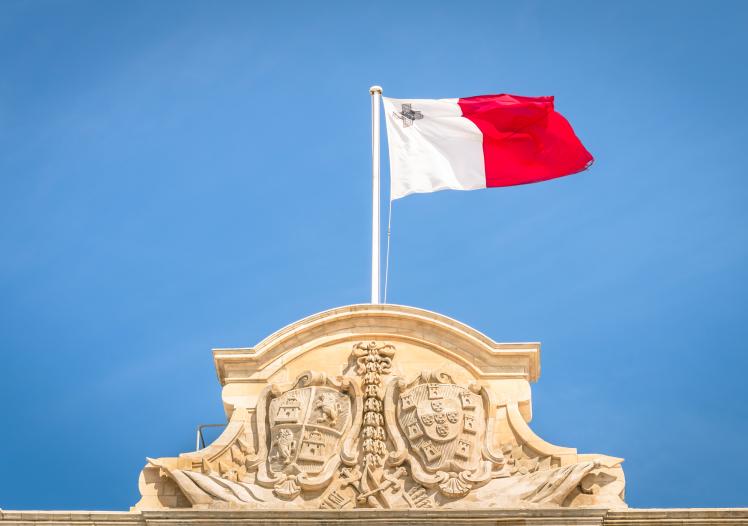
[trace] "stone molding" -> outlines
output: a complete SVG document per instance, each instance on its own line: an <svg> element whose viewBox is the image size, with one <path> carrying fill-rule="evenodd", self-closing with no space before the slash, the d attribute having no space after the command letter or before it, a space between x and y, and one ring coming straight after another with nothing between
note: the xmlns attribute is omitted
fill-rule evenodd
<svg viewBox="0 0 748 526"><path fill-rule="evenodd" d="M289 325L267 337L254 347L240 348L217 348L213 350L214 360L218 378L222 386L229 382L267 382L270 375L287 361L322 344L350 338L352 334L374 335L382 339L423 339L423 330L426 326L431 334L429 339L436 349L471 368L475 374L485 378L521 378L531 382L536 382L540 374L540 342L498 343L473 328L446 316L422 309L406 306L383 304L379 305L359 304L332 309L310 316ZM517 368L517 360L512 360L511 366L507 366L507 358L518 358L526 365L521 369Z"/></svg>
<svg viewBox="0 0 748 526"><path fill-rule="evenodd" d="M539 377L539 343L498 343L468 326L441 315L413 307L365 304L332 309L295 322L250 348L214 350L214 359L228 420L227 429L208 447L174 457L148 458L139 480L140 498L135 510L273 510L279 508L333 510L448 510L566 508L624 509L625 481L621 458L598 454L578 454L576 449L553 445L538 437L528 425L532 415L530 383Z"/></svg>
<svg viewBox="0 0 748 526"><path fill-rule="evenodd" d="M538 380L540 373L540 342L498 343L476 330L451 318L422 309L407 306L359 304L331 309L302 319L272 334L253 347L213 349L214 364L219 381L223 388L222 399L228 420L236 407L254 408L265 385L276 381L286 373L285 382L301 370L289 372L289 365L303 360L320 348L343 346L352 341L388 341L401 346L429 347L435 355L464 369L471 378L489 382L515 383L511 396L519 405L520 412L528 422L532 417L529 384Z"/></svg>
<svg viewBox="0 0 748 526"><path fill-rule="evenodd" d="M341 511L321 510L265 510L243 511L183 510L114 512L54 511L0 511L0 525L5 526L154 526L183 525L208 526L250 524L303 524L308 526L333 524L340 525L358 525L374 523L385 525L432 524L493 524L563 526L648 526L727 526L748 525L748 508L680 509L630 509L624 510L539 508L541 509L465 510L346 510Z"/></svg>

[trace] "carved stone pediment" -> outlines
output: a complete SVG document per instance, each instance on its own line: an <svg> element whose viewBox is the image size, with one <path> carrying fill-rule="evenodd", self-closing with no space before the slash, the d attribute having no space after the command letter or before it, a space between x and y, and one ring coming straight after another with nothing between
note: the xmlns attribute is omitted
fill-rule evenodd
<svg viewBox="0 0 748 526"><path fill-rule="evenodd" d="M625 483L620 458L594 454L578 454L576 449L551 445L533 433L528 424L532 414L529 384L539 376L538 343L498 344L474 330L448 318L414 308L386 305L363 305L336 309L305 319L275 333L252 349L215 350L216 365L223 388L222 398L230 421L222 435L205 449L170 458L150 459L141 476L139 510L184 507L211 509L373 509L578 507L583 506L622 507Z"/></svg>

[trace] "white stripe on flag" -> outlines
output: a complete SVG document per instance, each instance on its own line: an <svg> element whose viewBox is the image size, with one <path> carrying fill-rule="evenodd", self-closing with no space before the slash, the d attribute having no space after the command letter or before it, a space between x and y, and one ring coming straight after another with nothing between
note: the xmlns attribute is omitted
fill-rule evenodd
<svg viewBox="0 0 748 526"><path fill-rule="evenodd" d="M391 199L397 199L412 193L432 192L445 189L472 190L486 187L485 167L482 142L484 137L478 127L471 121L463 116L457 99L394 99L383 97L386 122L390 163ZM402 105L410 105L410 111L420 113L410 113Z"/></svg>

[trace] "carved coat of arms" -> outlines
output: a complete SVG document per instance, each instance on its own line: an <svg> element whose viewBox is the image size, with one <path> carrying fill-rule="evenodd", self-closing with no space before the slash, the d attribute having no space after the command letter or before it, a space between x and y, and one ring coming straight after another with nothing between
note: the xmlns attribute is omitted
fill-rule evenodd
<svg viewBox="0 0 748 526"><path fill-rule="evenodd" d="M442 494L452 497L462 496L475 486L487 483L503 464L502 454L491 451L486 442L487 417L483 390L476 386L467 387L455 384L448 375L441 373L424 373L408 386L402 382L392 382L386 400L396 416L397 424L388 422L391 433L395 438L399 450L392 455L395 465L409 456L414 479L428 488L437 486Z"/></svg>
<svg viewBox="0 0 748 526"><path fill-rule="evenodd" d="M351 438L355 436L354 423L360 428L360 408L356 407L356 386L347 380L337 383L321 374L306 373L301 375L292 388L284 392L274 392L270 389L264 396L267 414L262 416L258 409L258 419L261 442L267 450L266 461L259 465L257 481L266 486L273 487L277 496L288 499L296 497L302 489L317 489L326 485L342 461L353 461Z"/></svg>
<svg viewBox="0 0 748 526"><path fill-rule="evenodd" d="M223 438L207 448L177 459L149 459L149 467L158 468L158 479L166 474L195 508L310 508L337 510L358 508L413 509L448 507L474 490L468 503L490 507L565 506L570 500L582 496L578 503L623 503L623 475L618 457L588 456L569 462L575 450L563 449L559 455L552 451L541 456L535 445L524 447L532 437L516 404L504 402L500 413L489 389L469 380L457 383L448 373L425 371L408 381L391 375L395 346L386 342L369 341L354 343L355 375L329 377L323 372L304 371L293 383L267 385L259 397L254 414L237 406ZM512 432L501 444L493 435L495 427Z"/></svg>

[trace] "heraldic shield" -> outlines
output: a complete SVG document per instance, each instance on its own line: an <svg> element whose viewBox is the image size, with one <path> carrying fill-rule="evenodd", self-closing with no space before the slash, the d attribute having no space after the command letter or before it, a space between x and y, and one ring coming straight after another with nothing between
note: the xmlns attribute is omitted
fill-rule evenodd
<svg viewBox="0 0 748 526"><path fill-rule="evenodd" d="M267 393L267 418L257 418L263 445L267 448L266 461L259 466L257 481L266 486L272 486L277 497L290 499L296 497L302 489L314 490L324 488L341 462L353 461L354 455L350 450L352 438L355 434L354 423L360 428L360 409L356 408L356 386L346 378L340 378L338 382L328 378L324 374L308 372L301 375L290 390L282 392L276 386Z"/></svg>
<svg viewBox="0 0 748 526"><path fill-rule="evenodd" d="M442 494L449 497L463 496L474 487L486 483L496 476L500 476L496 470L504 466L501 453L492 453L487 446L487 430L486 391L475 385L467 387L455 384L446 373L424 372L410 385L400 381L390 383L386 403L393 407L397 422L397 427L390 424L390 433L397 438L398 451L391 457L397 465L409 456L414 479L427 487L438 487Z"/></svg>

